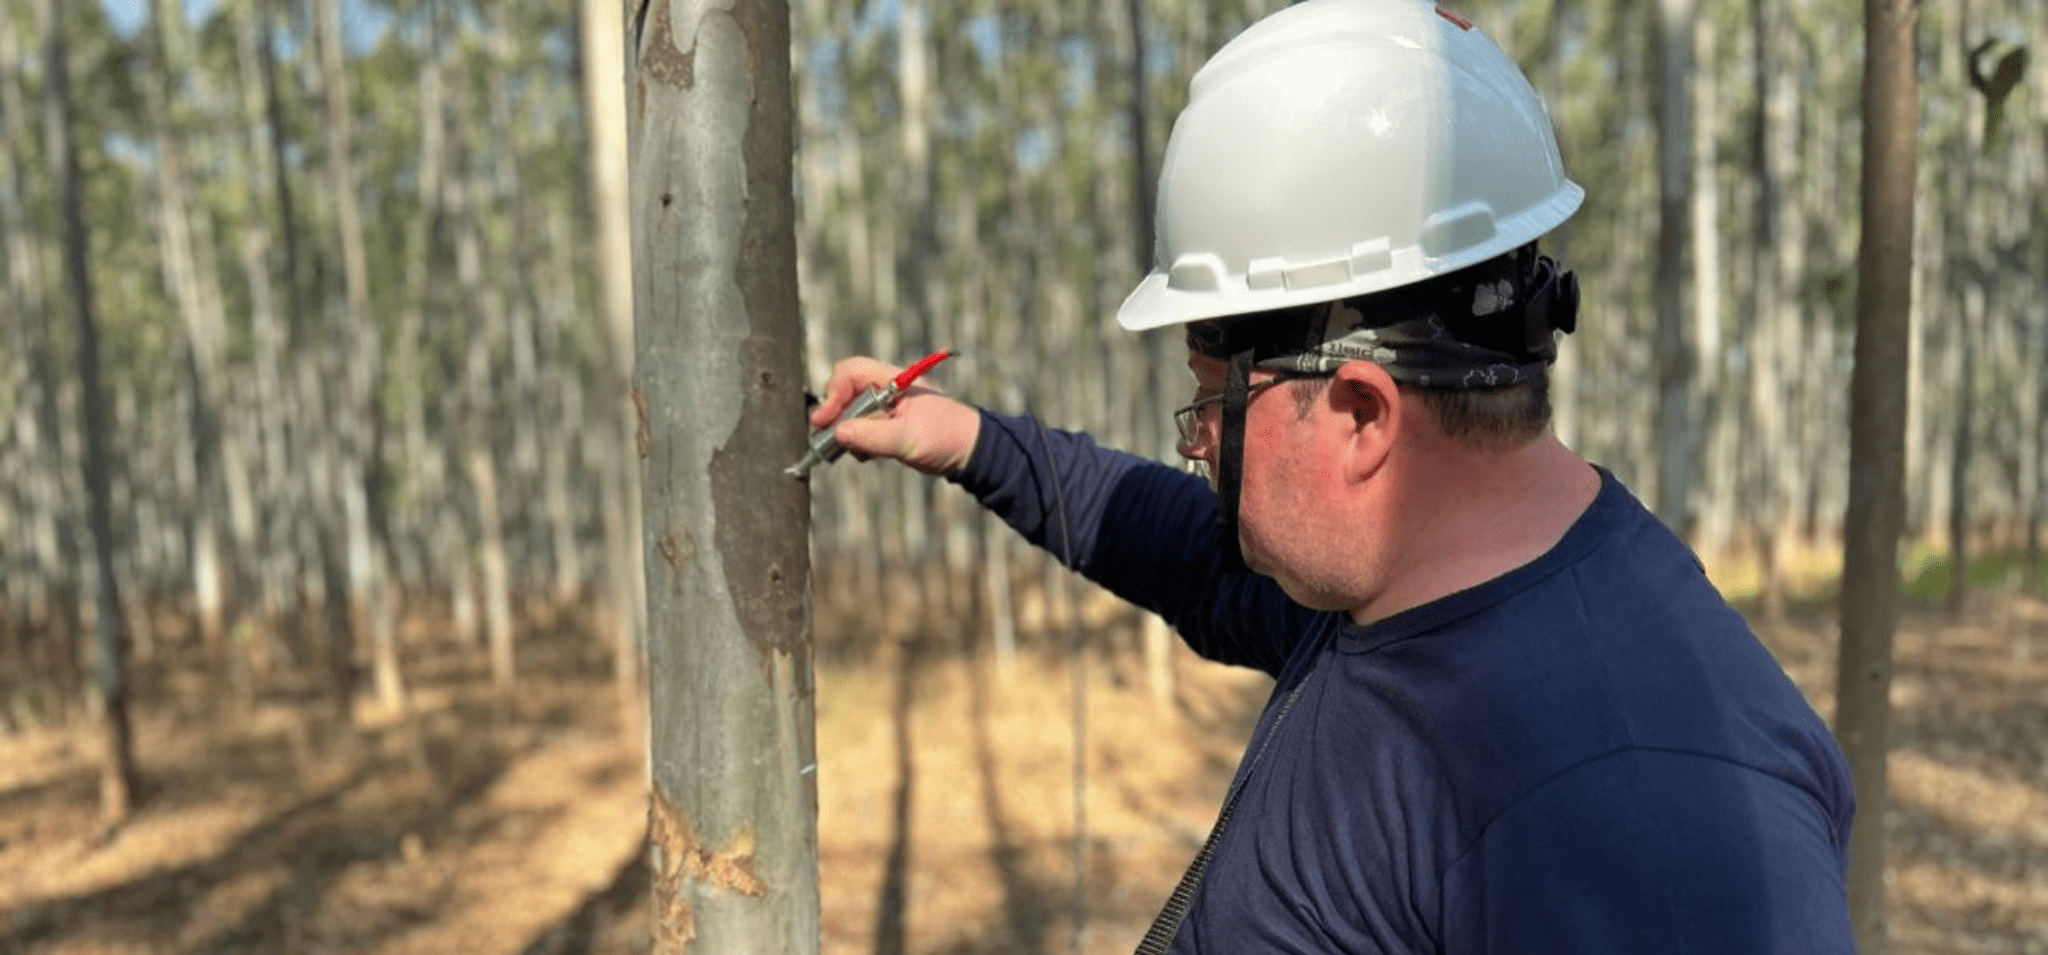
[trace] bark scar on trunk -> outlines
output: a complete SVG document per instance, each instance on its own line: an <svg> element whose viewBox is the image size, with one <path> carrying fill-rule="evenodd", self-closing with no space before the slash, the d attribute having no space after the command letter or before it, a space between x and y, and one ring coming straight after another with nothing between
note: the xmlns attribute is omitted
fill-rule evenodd
<svg viewBox="0 0 2048 955"><path fill-rule="evenodd" d="M682 564L684 559L683 546L688 540L688 530L681 531L680 538L677 531L671 530L663 534L657 545L659 552L674 574L680 579L683 572Z"/></svg>
<svg viewBox="0 0 2048 955"><path fill-rule="evenodd" d="M724 891L753 898L765 897L769 887L752 871L759 840L751 823L745 824L722 846L712 851L699 843L689 818L656 787L650 798L649 840L655 902L658 909L655 933L658 953L682 953L696 936L694 910L688 898L691 884L712 886Z"/></svg>
<svg viewBox="0 0 2048 955"><path fill-rule="evenodd" d="M665 0L653 3L652 18L647 17L647 9L643 6L639 39L640 55L640 76L665 85L687 90L694 88L695 80L694 70L695 44L687 51L676 46L670 6Z"/></svg>
<svg viewBox="0 0 2048 955"><path fill-rule="evenodd" d="M715 545L742 635L759 654L764 680L771 680L772 653L808 656L809 638L806 597L809 575L808 540L803 533L763 533L770 528L804 528L809 496L803 484L780 477L779 462L793 459L803 451L802 396L795 390L767 390L745 387L750 382L783 380L790 376L775 374L778 364L793 364L794 353L757 329L741 343L737 387L743 392L740 421L750 423L712 453L708 469L717 514ZM750 298L750 313L761 308Z"/></svg>

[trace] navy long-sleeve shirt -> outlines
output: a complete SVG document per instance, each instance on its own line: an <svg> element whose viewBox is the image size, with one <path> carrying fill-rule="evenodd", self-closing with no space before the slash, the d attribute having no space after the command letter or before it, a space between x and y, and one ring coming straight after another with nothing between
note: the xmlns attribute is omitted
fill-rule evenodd
<svg viewBox="0 0 2048 955"><path fill-rule="evenodd" d="M1851 953L1845 896L1846 856L1854 801L1846 765L1829 731L1738 614L1724 603L1689 550L1608 473L1595 501L1546 555L1490 581L1368 625L1294 605L1270 579L1223 569L1215 498L1201 479L1026 420L986 412L970 464L954 479L1026 536L1120 596L1164 616L1201 656L1271 673L1278 683L1232 784L1236 805L1172 951L1180 953ZM1068 516L1058 520L1055 480Z"/></svg>

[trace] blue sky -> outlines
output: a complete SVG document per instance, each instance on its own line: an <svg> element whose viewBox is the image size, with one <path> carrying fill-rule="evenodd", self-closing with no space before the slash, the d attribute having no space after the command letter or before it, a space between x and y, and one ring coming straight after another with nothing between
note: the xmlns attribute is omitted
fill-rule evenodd
<svg viewBox="0 0 2048 955"><path fill-rule="evenodd" d="M340 11L349 48L358 50L373 46L389 23L390 17L384 12L366 6L364 0L340 0ZM114 28L124 36L132 36L143 24L148 14L149 0L100 0ZM218 5L219 0L172 0L174 5L182 5L188 22L197 23L211 15Z"/></svg>

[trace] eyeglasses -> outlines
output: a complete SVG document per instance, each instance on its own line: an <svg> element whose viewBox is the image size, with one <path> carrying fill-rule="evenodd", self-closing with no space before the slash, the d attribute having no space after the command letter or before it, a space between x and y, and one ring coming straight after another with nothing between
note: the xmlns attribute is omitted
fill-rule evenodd
<svg viewBox="0 0 2048 955"><path fill-rule="evenodd" d="M1174 416L1179 438L1178 448L1184 452L1201 446L1204 436L1202 432L1202 414L1205 409L1224 400L1225 394L1216 394L1198 399L1176 410ZM1274 385L1287 381L1326 377L1327 375L1280 371L1274 377L1250 384L1247 389L1247 402L1258 392Z"/></svg>

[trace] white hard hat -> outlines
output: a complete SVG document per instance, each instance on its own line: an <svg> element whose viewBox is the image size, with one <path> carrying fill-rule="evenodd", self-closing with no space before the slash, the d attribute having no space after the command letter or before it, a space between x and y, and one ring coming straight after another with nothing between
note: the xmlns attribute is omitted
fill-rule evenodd
<svg viewBox="0 0 2048 955"><path fill-rule="evenodd" d="M1154 268L1122 305L1117 318L1124 329L1137 330L1365 295L1449 273L1521 247L1564 222L1581 204L1585 191L1567 178L1544 104L1514 63L1470 22L1426 0L1306 0L1257 22L1215 54L1192 79L1190 100L1173 127L1159 177Z"/></svg>

